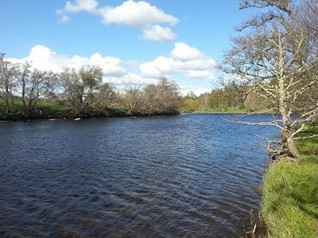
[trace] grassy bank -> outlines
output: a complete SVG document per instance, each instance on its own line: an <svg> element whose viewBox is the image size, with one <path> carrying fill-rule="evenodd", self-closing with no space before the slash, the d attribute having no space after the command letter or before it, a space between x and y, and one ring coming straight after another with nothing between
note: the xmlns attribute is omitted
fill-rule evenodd
<svg viewBox="0 0 318 238"><path fill-rule="evenodd" d="M268 227L268 237L279 238L318 238L318 148L318 139L311 139L304 141L299 141L298 146L303 155L297 163L292 163L285 161L280 161L272 165L269 169L264 178L263 185L263 195L261 213L265 222Z"/></svg>
<svg viewBox="0 0 318 238"><path fill-rule="evenodd" d="M17 121L26 120L49 119L60 119L64 118L68 119L81 118L106 117L119 117L142 116L147 116L178 115L179 111L174 109L162 107L160 108L156 108L152 111L140 109L141 110L131 110L127 108L123 105L110 105L107 107L100 108L96 107L88 107L83 110L80 110L71 106L71 104L67 102L58 102L51 100L39 100L36 105L29 108L24 106L22 100L16 97L12 106L13 110L7 113L5 110L4 102L0 100L0 121Z"/></svg>
<svg viewBox="0 0 318 238"><path fill-rule="evenodd" d="M237 107L230 107L226 108L209 108L202 110L187 111L185 108L181 108L181 112L190 113L209 113L214 114L212 113L219 114L219 113L226 114L254 114L275 113L274 111L266 109L263 110L251 111L245 108Z"/></svg>

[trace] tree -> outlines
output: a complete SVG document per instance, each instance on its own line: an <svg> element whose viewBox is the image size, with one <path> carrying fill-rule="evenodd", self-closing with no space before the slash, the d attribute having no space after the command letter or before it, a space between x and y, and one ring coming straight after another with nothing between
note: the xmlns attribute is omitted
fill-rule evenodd
<svg viewBox="0 0 318 238"><path fill-rule="evenodd" d="M73 68L66 68L59 76L60 81L64 92L63 93L71 105L73 112L76 116L82 116L89 113L92 108L97 101L96 100L95 95L102 85L102 77L103 73L101 68L97 66L90 66L84 67L84 65L81 69L77 70Z"/></svg>
<svg viewBox="0 0 318 238"><path fill-rule="evenodd" d="M202 94L197 98L198 108L199 111L203 111L208 109L209 107L209 95L210 97L209 93L205 93L203 94Z"/></svg>
<svg viewBox="0 0 318 238"><path fill-rule="evenodd" d="M187 112L195 112L198 108L199 104L198 102L198 98L192 91L190 92L184 97L183 102L183 110Z"/></svg>
<svg viewBox="0 0 318 238"><path fill-rule="evenodd" d="M145 110L150 114L158 115L159 114L179 114L179 109L182 104L182 100L179 94L178 88L177 84L163 77L159 81L157 84L151 84L145 87Z"/></svg>
<svg viewBox="0 0 318 238"><path fill-rule="evenodd" d="M54 92L54 87L56 84L56 75L51 71L41 71L36 69L32 69L31 63L27 62L18 66L18 70L17 77L19 88L18 90L21 94L21 99L23 104L23 108L24 114L28 116L34 112L35 107L37 103L40 99L44 99L50 94Z"/></svg>
<svg viewBox="0 0 318 238"><path fill-rule="evenodd" d="M144 93L141 87L141 85L134 85L124 91L124 93L121 97L121 104L128 115L141 115L145 113L143 113L144 97Z"/></svg>
<svg viewBox="0 0 318 238"><path fill-rule="evenodd" d="M107 116L108 111L111 107L112 110L114 106L117 106L118 98L114 88L109 84L108 83L104 83L99 87L97 92L95 94L96 102L94 106L94 108L98 113L103 115L106 114Z"/></svg>
<svg viewBox="0 0 318 238"><path fill-rule="evenodd" d="M249 29L248 34L243 34L233 39L234 46L225 56L225 60L224 71L233 75L240 79L248 80L253 88L253 92L272 105L280 112L281 118L276 118L274 121L259 123L263 125L273 125L279 127L281 131L280 154L288 155L295 158L299 157L299 153L295 145L295 140L298 134L306 128L306 124L317 114L318 106L318 102L313 100L309 102L301 109L296 107L303 96L308 94L315 87L317 87L318 56L316 50L311 49L312 41L311 36L314 32L303 25L306 20L299 14L304 11L308 11L308 6L313 7L314 1L308 0L305 5L295 5L292 0L277 1L269 0L245 0L241 2L241 9L252 7L271 9L260 15L253 17L244 23L239 29L241 31ZM296 119L292 118L295 111L299 115Z"/></svg>
<svg viewBox="0 0 318 238"><path fill-rule="evenodd" d="M1 94L0 97L4 102L4 111L5 115L8 115L9 113L13 113L15 109L14 106L14 90L16 90L17 83L16 80L17 72L16 65L4 60L4 54L0 54L0 90Z"/></svg>
<svg viewBox="0 0 318 238"><path fill-rule="evenodd" d="M179 113L179 109L182 103L182 98L180 97L177 84L165 78L161 78L157 84L151 84L147 85L143 88L139 85L134 86L126 90L122 98L122 104L124 108L129 115L164 115L177 114Z"/></svg>

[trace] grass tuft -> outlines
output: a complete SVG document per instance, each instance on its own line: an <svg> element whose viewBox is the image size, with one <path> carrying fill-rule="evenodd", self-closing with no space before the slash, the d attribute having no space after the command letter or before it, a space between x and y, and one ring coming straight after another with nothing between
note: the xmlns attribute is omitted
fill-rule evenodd
<svg viewBox="0 0 318 238"><path fill-rule="evenodd" d="M318 237L318 156L308 156L300 159L300 161L296 164L292 164L286 161L281 161L271 167L264 177L264 182L262 208L262 214L269 229L269 237L280 238L311 238Z"/></svg>

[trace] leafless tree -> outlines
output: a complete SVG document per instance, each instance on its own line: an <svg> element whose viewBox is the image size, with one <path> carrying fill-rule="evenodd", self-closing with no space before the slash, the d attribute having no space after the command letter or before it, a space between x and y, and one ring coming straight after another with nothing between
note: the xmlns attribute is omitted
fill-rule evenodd
<svg viewBox="0 0 318 238"><path fill-rule="evenodd" d="M4 102L4 113L7 115L15 110L14 109L14 91L16 90L17 82L16 83L17 70L16 65L13 64L9 62L4 59L4 54L0 54L0 91L1 93L0 97Z"/></svg>
<svg viewBox="0 0 318 238"><path fill-rule="evenodd" d="M95 94L98 90L102 83L102 78L103 74L101 68L97 66L90 66L84 67L84 66L79 70L72 68L67 68L59 75L59 79L62 85L63 90L65 96L70 103L72 107L74 115L81 116L84 114L89 113L89 110L93 107L96 102L95 98Z"/></svg>
<svg viewBox="0 0 318 238"><path fill-rule="evenodd" d="M94 106L95 110L99 112L99 114L105 114L107 115L109 109L116 109L114 108L118 107L118 101L119 101L117 93L115 89L110 84L106 83L104 83L99 87L97 92L95 94L96 102Z"/></svg>
<svg viewBox="0 0 318 238"><path fill-rule="evenodd" d="M162 77L157 84L151 84L145 87L145 110L150 114L174 114L178 113L178 111L182 103L181 98L179 94L179 88L177 84L172 81L170 81L166 78Z"/></svg>
<svg viewBox="0 0 318 238"><path fill-rule="evenodd" d="M18 85L18 92L21 93L21 98L23 105L24 113L28 114L31 113L40 99L45 99L49 94L54 92L54 87L56 83L56 75L51 71L44 71L33 69L31 63L27 62L26 63L20 64L18 68L18 73L17 77Z"/></svg>
<svg viewBox="0 0 318 238"><path fill-rule="evenodd" d="M253 92L257 94L272 105L280 114L281 118L268 122L254 124L271 125L280 128L282 138L280 142L281 146L280 153L297 158L300 155L294 142L298 134L305 129L308 122L317 115L318 109L318 104L316 100L306 101L306 104L302 104L302 108L298 108L302 97L312 91L317 85L318 58L317 51L311 50L312 41L311 37L312 31L304 25L305 19L301 24L300 17L300 12L306 11L315 1L308 0L306 3L307 8L302 5L295 5L292 0L277 1L269 0L244 0L242 3L242 8L254 7L263 8L271 7L269 11L260 15L252 18L244 23L240 30L248 29L248 33L237 37L233 39L234 46L225 56L225 62L224 71L241 79L248 80L253 87ZM297 113L299 116L294 119L293 114Z"/></svg>
<svg viewBox="0 0 318 238"><path fill-rule="evenodd" d="M121 103L126 111L128 115L140 115L144 114L143 110L144 104L144 92L142 89L141 85L135 85L125 90L125 91L121 98Z"/></svg>
<svg viewBox="0 0 318 238"><path fill-rule="evenodd" d="M122 98L122 104L129 115L156 115L175 114L179 113L179 109L182 103L181 97L180 97L177 84L165 78L161 78L158 83L154 84L150 84L143 87L140 85L136 85L126 90Z"/></svg>

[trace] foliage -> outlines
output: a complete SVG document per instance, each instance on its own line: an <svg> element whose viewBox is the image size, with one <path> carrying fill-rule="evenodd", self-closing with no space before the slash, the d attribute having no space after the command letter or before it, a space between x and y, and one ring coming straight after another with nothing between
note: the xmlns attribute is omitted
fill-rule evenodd
<svg viewBox="0 0 318 238"><path fill-rule="evenodd" d="M215 113L219 112L238 113L261 112L269 112L271 108L269 104L265 102L263 98L251 93L252 86L247 85L244 83L242 83L231 81L230 82L222 84L222 87L214 89L209 93L201 94L199 97L193 94L189 94L183 98L183 105L181 109L184 112L211 112Z"/></svg>
<svg viewBox="0 0 318 238"><path fill-rule="evenodd" d="M184 112L194 112L198 110L199 105L199 101L197 96L192 92L191 91L188 95L183 98L183 102L182 109L180 109Z"/></svg>

